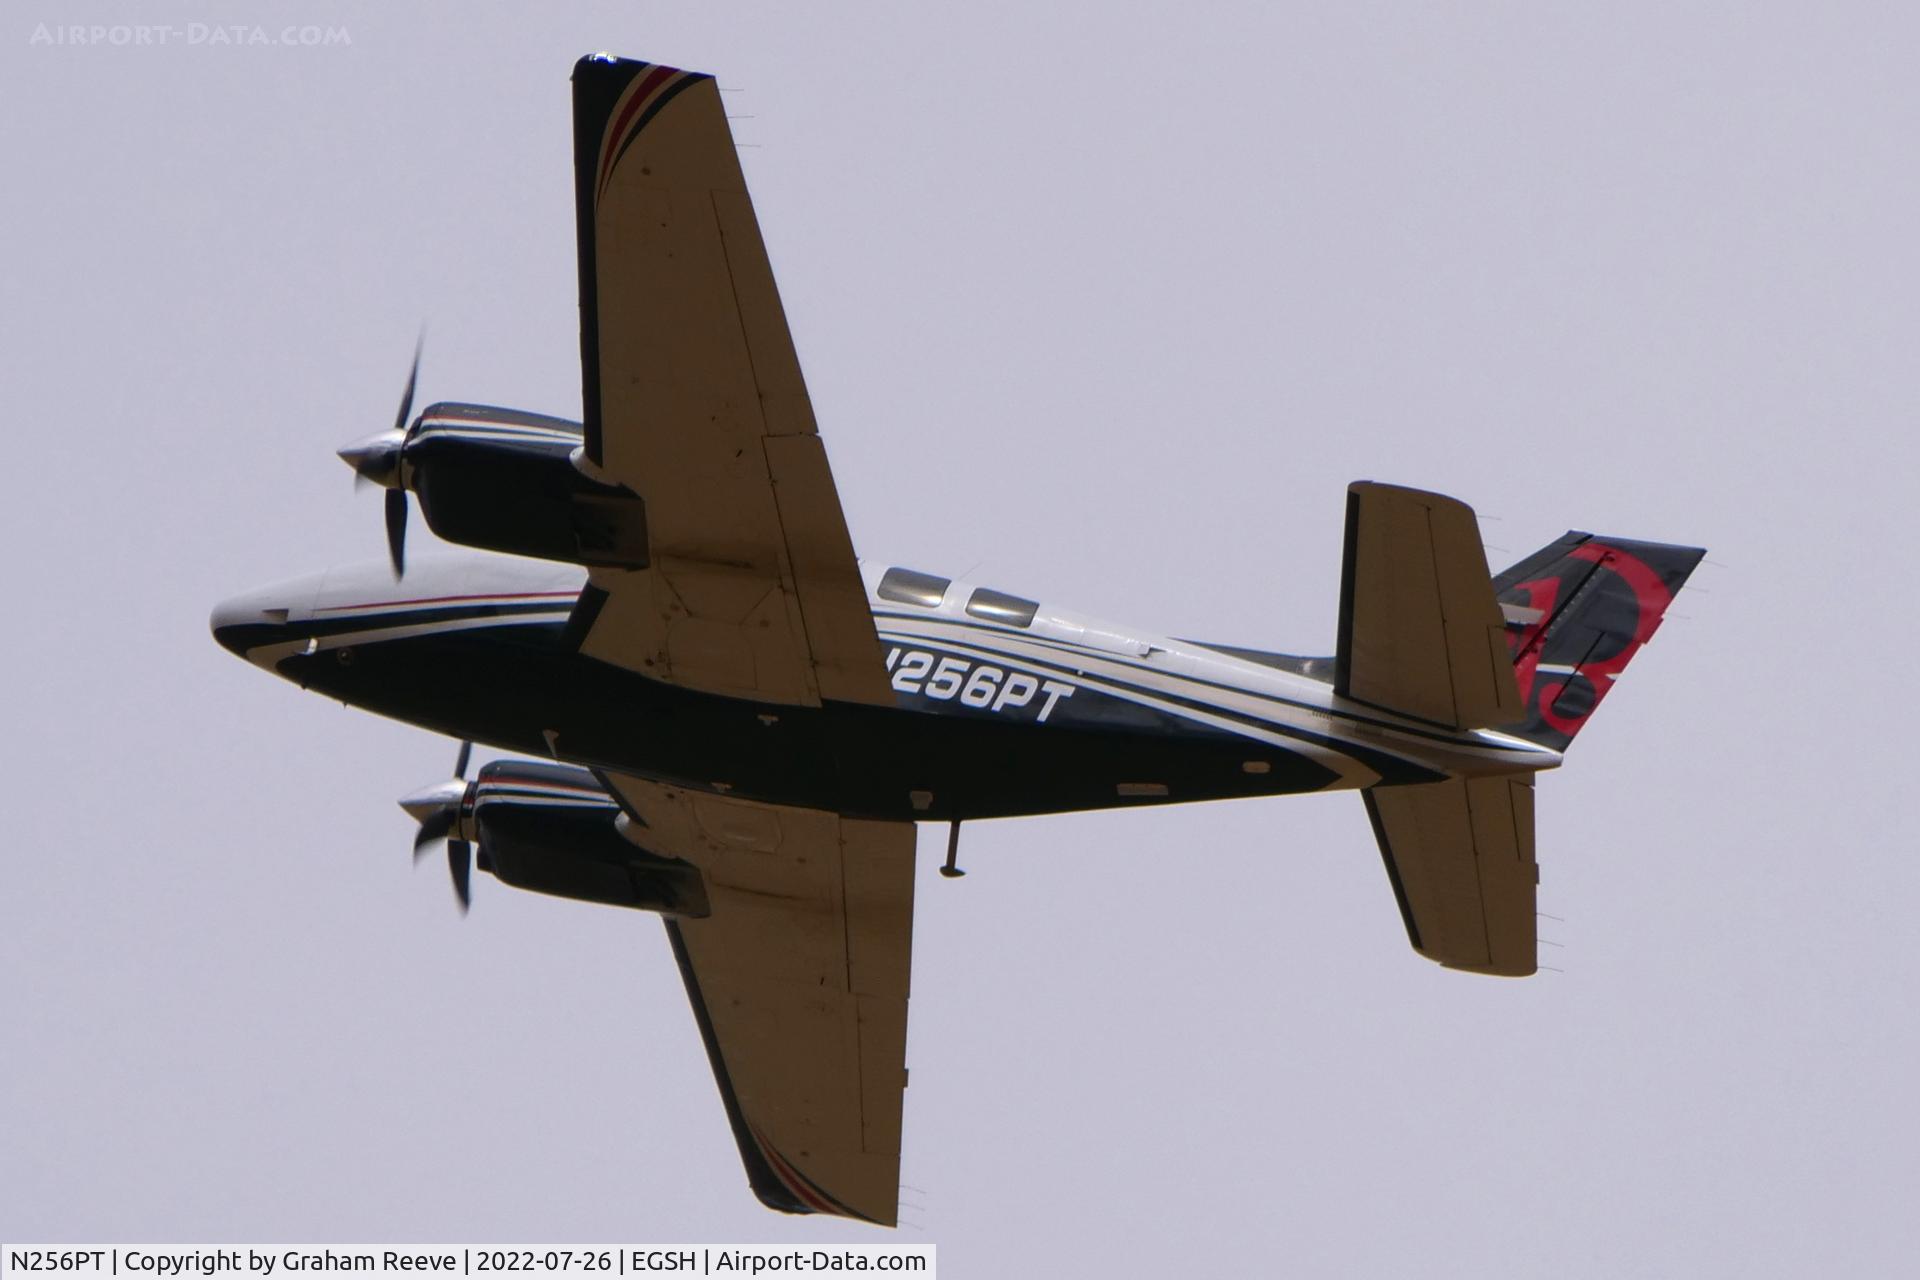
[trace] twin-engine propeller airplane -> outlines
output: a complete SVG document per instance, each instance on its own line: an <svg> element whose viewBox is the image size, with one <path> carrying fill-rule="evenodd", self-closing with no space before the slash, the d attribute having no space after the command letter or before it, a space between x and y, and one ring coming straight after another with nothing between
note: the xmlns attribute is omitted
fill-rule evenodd
<svg viewBox="0 0 1920 1280"><path fill-rule="evenodd" d="M420 825L416 854L443 843L463 907L473 866L519 888L661 914L754 1192L773 1209L896 1222L916 824L1021 815L1349 788L1360 792L1412 945L1449 968L1522 976L1536 970L1533 776L1560 759L1704 553L1693 548L1572 533L1491 579L1471 509L1449 497L1370 482L1350 486L1336 653L1310 658L1166 637L969 582L857 563L714 80L699 73L593 55L573 72L584 421L471 404L439 402L411 420L412 376L392 430L341 452L360 477L385 487L391 565L331 572L227 601L211 618L218 643L305 688L448 735L538 757L490 762L468 781L464 745L452 779L401 801ZM409 493L440 538L498 554L402 568Z"/></svg>

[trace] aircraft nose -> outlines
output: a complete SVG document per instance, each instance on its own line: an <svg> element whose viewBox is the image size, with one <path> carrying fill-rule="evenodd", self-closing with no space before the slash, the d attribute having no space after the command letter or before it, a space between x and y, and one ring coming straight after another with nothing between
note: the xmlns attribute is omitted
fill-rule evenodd
<svg viewBox="0 0 1920 1280"><path fill-rule="evenodd" d="M210 628L216 642L236 656L246 657L248 649L264 642L274 629L287 624L290 611L283 598L271 592L253 592L231 598L217 605L210 616Z"/></svg>

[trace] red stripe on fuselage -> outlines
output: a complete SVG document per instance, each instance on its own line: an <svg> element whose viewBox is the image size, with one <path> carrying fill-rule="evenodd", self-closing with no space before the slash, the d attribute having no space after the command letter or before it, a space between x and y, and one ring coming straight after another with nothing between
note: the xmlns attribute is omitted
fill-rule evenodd
<svg viewBox="0 0 1920 1280"><path fill-rule="evenodd" d="M394 608L416 605L468 603L493 600L502 601L553 598L576 598L578 591L551 591L519 593L488 593L421 598L396 601L373 601L348 605L323 607L315 612L343 612L363 609Z"/></svg>
<svg viewBox="0 0 1920 1280"><path fill-rule="evenodd" d="M495 426L504 432L531 432L537 436L576 436L577 432L571 432L562 426L544 426L538 422L502 422L496 418L420 418L420 428L423 432L429 428L450 428L455 431L464 426Z"/></svg>

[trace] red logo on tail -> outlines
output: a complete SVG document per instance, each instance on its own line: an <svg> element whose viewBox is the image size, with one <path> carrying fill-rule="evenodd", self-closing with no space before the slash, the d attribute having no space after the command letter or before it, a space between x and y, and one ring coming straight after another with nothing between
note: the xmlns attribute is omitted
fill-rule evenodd
<svg viewBox="0 0 1920 1280"><path fill-rule="evenodd" d="M1631 635L1609 656L1577 664L1571 673L1551 672L1543 684L1536 680L1547 628L1552 620L1564 578L1542 578L1518 584L1515 589L1526 593L1525 607L1541 611L1541 620L1508 635L1522 702L1533 706L1542 722L1571 739L1603 699L1617 676L1657 628L1673 597L1658 573L1635 556L1603 543L1588 541L1570 552L1568 558L1592 563L1616 575L1631 590L1638 612ZM1555 708L1564 693L1577 680L1584 681L1591 691L1591 700L1575 714L1562 714Z"/></svg>

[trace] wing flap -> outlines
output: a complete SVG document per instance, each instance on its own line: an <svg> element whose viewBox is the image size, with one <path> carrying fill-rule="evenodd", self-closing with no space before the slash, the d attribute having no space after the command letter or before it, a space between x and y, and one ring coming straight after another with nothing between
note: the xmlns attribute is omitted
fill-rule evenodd
<svg viewBox="0 0 1920 1280"><path fill-rule="evenodd" d="M1414 949L1448 967L1507 976L1527 976L1537 971L1537 864L1534 857L1532 775L1520 777L1457 778L1435 783L1369 789L1362 794Z"/></svg>
<svg viewBox="0 0 1920 1280"><path fill-rule="evenodd" d="M1496 600L1472 508L1444 495L1361 481L1350 486L1335 686L1340 695L1392 711L1457 729L1514 723L1523 713L1506 637L1505 620Z"/></svg>
<svg viewBox="0 0 1920 1280"><path fill-rule="evenodd" d="M815 680L821 698L889 706L893 697L876 633L825 451L817 434L767 439L765 446L788 553L797 585L799 608L809 642Z"/></svg>

